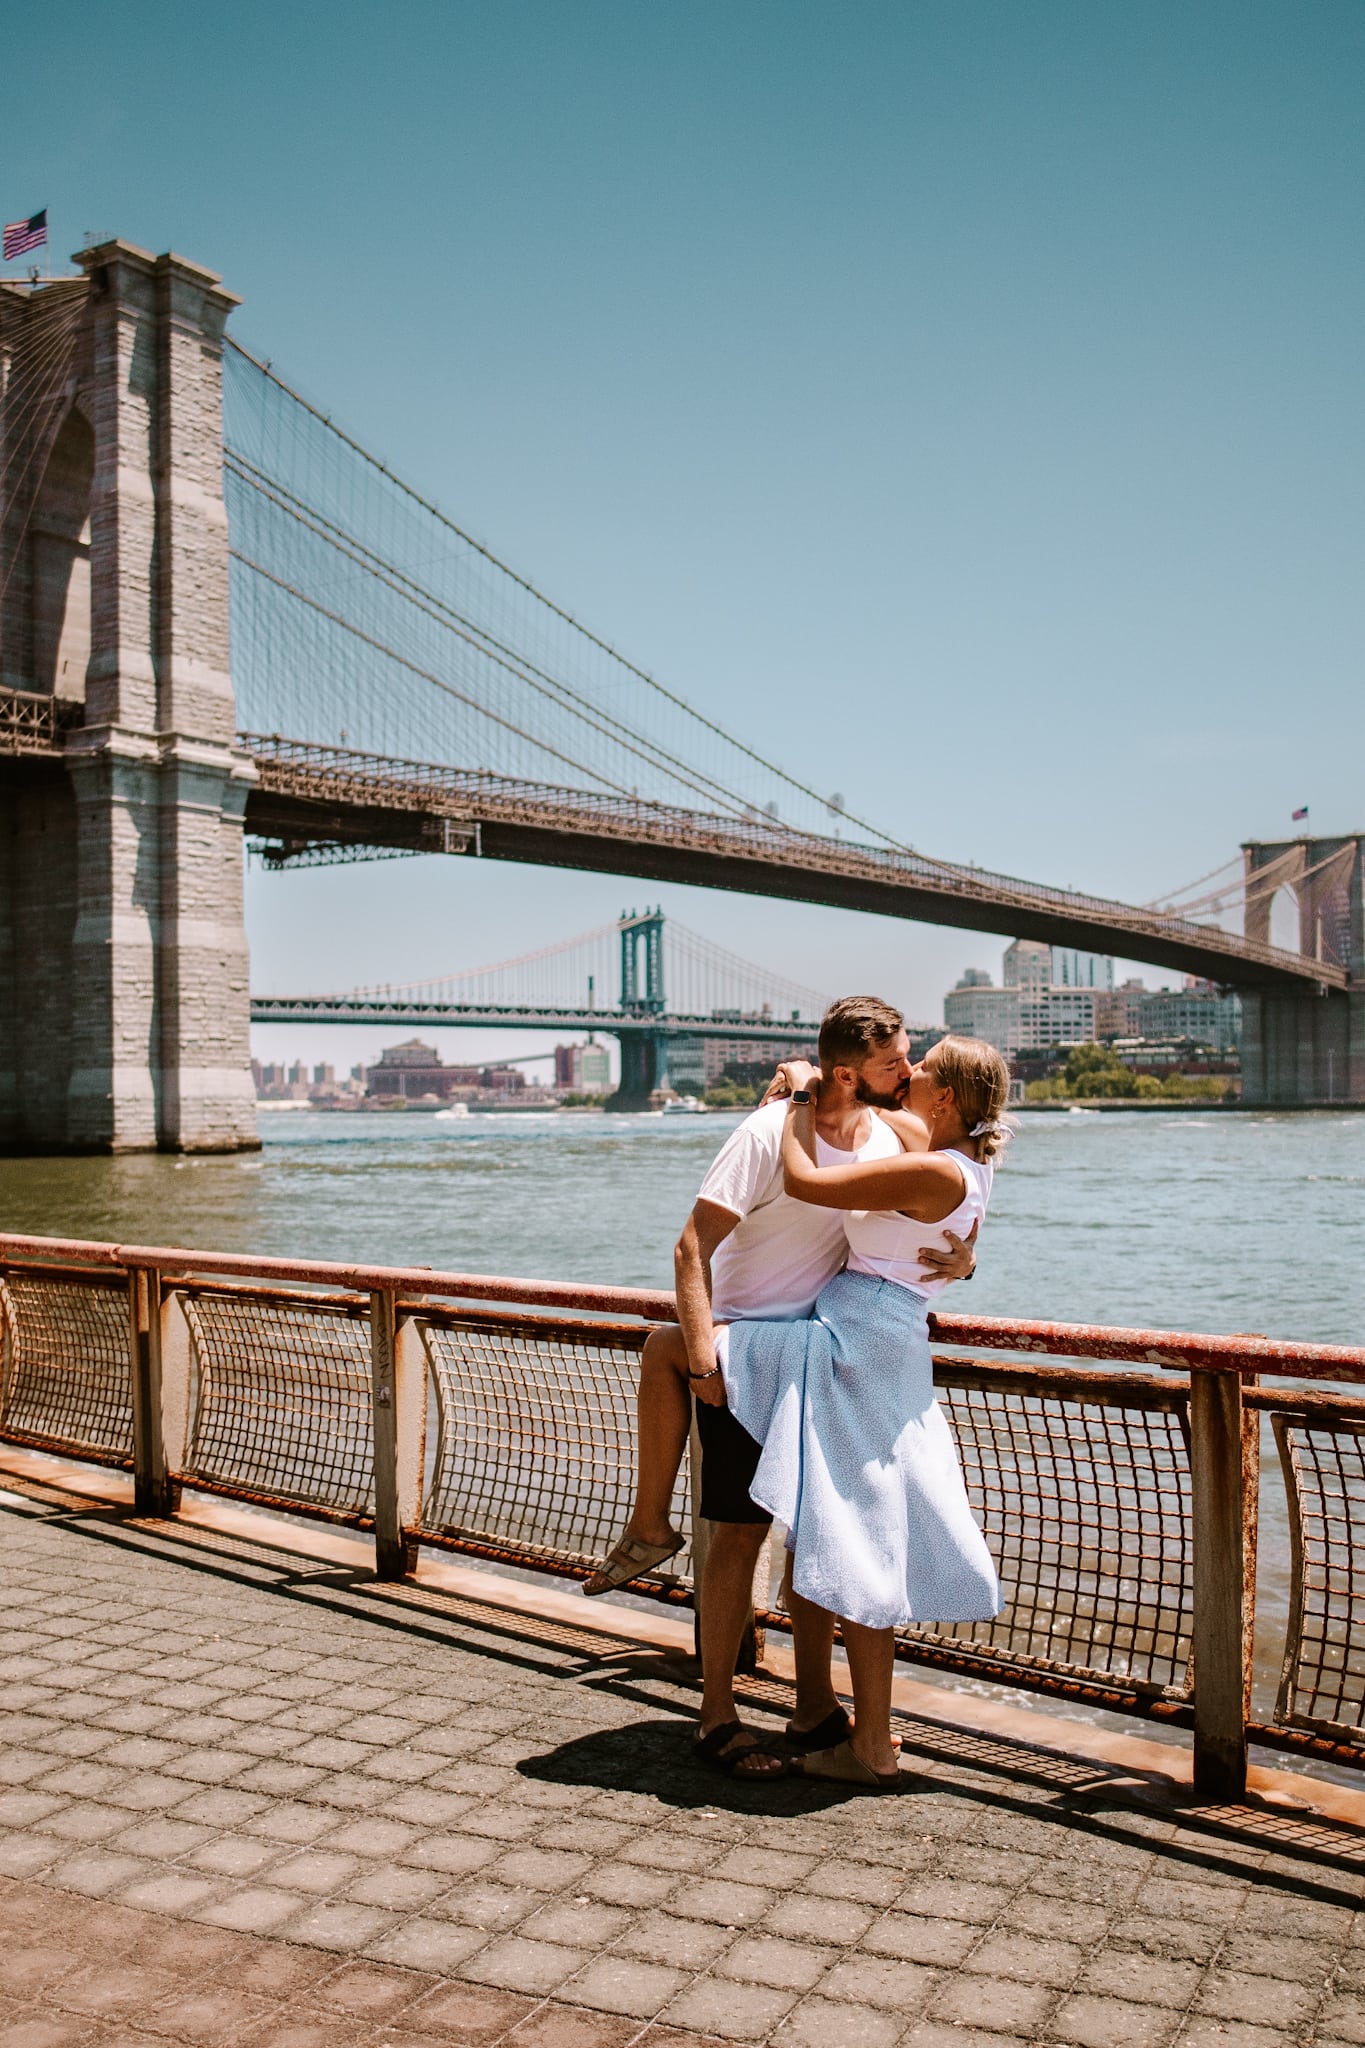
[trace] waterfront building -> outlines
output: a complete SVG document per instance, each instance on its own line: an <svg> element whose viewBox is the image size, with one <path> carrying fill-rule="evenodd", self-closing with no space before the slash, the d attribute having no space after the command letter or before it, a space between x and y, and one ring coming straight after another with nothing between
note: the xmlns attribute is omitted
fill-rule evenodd
<svg viewBox="0 0 1365 2048"><path fill-rule="evenodd" d="M1112 979L1112 965L1095 956L1073 954L1055 964L1053 948L1037 942L1016 940L1004 953L1003 986L997 988L976 969L945 997L944 1014L948 1031L986 1040L1008 1057L1021 1052L1088 1042L1095 1037L1097 1000L1102 996L1105 965ZM1081 985L1053 981L1054 964L1077 972L1076 962L1098 960L1097 981Z"/></svg>
<svg viewBox="0 0 1365 2048"><path fill-rule="evenodd" d="M435 1095L446 1096L454 1083L455 1070L446 1067L437 1050L416 1037L383 1051L379 1061L366 1071L366 1090L370 1097L395 1096L407 1098Z"/></svg>
<svg viewBox="0 0 1365 2048"><path fill-rule="evenodd" d="M583 1043L557 1046L555 1050L555 1087L564 1091L585 1094L608 1094L611 1088L610 1057L606 1046L592 1039Z"/></svg>

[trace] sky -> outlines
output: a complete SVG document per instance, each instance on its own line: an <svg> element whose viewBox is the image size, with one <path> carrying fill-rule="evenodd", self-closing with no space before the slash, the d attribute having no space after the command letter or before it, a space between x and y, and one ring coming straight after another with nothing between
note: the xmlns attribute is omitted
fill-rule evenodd
<svg viewBox="0 0 1365 2048"><path fill-rule="evenodd" d="M111 233L211 265L243 300L231 330L389 464L581 619L731 730L923 851L1136 901L1152 899L1231 858L1244 838L1287 836L1305 803L1315 832L1358 829L1365 615L1365 411L1362 407L1365 11L1360 1L1144 0L684 4L643 8L626 0L416 0L232 7L52 0L8 25L0 200L7 221L48 206L56 258ZM609 878L436 858L247 879L254 986L279 991L398 980L499 959L599 925L647 892ZM693 928L791 978L836 991L872 987L930 1021L965 966L1000 971L998 938L679 888L648 891ZM261 1053L358 1061L379 1049L364 1033L257 1030ZM452 1057L529 1049L526 1040L449 1038Z"/></svg>

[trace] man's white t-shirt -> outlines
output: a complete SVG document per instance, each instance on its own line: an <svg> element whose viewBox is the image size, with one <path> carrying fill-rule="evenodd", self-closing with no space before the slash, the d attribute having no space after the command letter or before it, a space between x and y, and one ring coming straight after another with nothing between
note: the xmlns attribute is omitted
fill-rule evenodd
<svg viewBox="0 0 1365 2048"><path fill-rule="evenodd" d="M712 1256L712 1312L717 1321L801 1319L809 1315L820 1290L845 1264L848 1250L844 1212L800 1201L784 1193L781 1151L787 1104L778 1100L753 1112L729 1135L700 1186L699 1198L735 1213L741 1220ZM883 1120L872 1111L869 1137L855 1153L832 1147L817 1135L817 1164L828 1166L899 1155L900 1143Z"/></svg>

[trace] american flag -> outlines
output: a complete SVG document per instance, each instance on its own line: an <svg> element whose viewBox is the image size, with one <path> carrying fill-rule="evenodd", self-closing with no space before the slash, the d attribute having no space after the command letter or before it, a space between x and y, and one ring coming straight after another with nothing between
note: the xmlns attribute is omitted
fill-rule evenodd
<svg viewBox="0 0 1365 2048"><path fill-rule="evenodd" d="M1307 806L1294 810L1291 814L1292 821L1300 821L1308 818L1310 809Z"/></svg>
<svg viewBox="0 0 1365 2048"><path fill-rule="evenodd" d="M45 209L26 219L3 225L3 256L5 261L9 261L47 243L47 213Z"/></svg>

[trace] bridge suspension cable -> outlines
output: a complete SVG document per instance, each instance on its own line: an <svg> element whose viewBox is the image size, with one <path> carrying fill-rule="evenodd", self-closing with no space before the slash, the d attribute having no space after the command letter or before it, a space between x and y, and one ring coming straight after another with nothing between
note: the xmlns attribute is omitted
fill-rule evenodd
<svg viewBox="0 0 1365 2048"><path fill-rule="evenodd" d="M595 928L504 960L399 983L370 984L346 992L349 997L503 1006L601 1008L604 1028L621 1002L621 934L643 920L631 912ZM694 1017L726 1016L819 1019L830 999L824 994L761 967L670 918L663 923L665 997L669 1013Z"/></svg>
<svg viewBox="0 0 1365 2048"><path fill-rule="evenodd" d="M234 562L234 668L245 724L382 751L432 754L434 739L451 761L511 773L542 772L536 755L552 758L599 788L676 800L680 790L727 814L763 818L776 829L811 829L810 821L780 820L770 792L776 782L820 821L837 816L893 849L902 843L819 792L719 725L591 631L400 478L257 358L230 342L226 359L227 483ZM464 712L442 719L420 686L433 686Z"/></svg>

